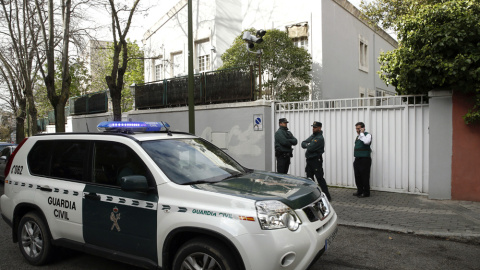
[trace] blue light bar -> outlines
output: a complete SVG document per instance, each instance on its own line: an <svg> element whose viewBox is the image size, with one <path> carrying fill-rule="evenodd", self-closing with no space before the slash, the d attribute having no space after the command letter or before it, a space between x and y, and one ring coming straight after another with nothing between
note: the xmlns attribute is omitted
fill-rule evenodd
<svg viewBox="0 0 480 270"><path fill-rule="evenodd" d="M132 122L110 121L105 121L97 124L97 129L100 131L126 132L158 132L162 130L163 127L166 131L170 126L167 122Z"/></svg>

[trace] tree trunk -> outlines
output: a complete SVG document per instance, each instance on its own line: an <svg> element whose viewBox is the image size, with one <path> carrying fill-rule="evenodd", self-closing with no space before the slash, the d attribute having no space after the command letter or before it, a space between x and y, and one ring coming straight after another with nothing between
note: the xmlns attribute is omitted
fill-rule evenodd
<svg viewBox="0 0 480 270"><path fill-rule="evenodd" d="M21 142L25 137L25 128L26 108L26 100L24 99L20 99L22 100L18 100L19 109L18 109L16 117L16 142L17 144Z"/></svg>
<svg viewBox="0 0 480 270"><path fill-rule="evenodd" d="M25 123L25 118L21 117L16 117L16 141L15 143L19 144L25 137L25 129L24 125Z"/></svg>
<svg viewBox="0 0 480 270"><path fill-rule="evenodd" d="M56 133L64 133L66 129L65 128L65 124L66 120L65 115L65 104L67 103L62 102L58 102L56 107L55 108L55 125Z"/></svg>
<svg viewBox="0 0 480 270"><path fill-rule="evenodd" d="M31 124L30 128L31 132L31 135L34 135L38 133L37 118L37 110L35 106L33 95L32 91L30 87L27 87L25 94L27 99L28 105L28 113L30 116L31 120Z"/></svg>
<svg viewBox="0 0 480 270"><path fill-rule="evenodd" d="M122 113L121 108L121 95L122 87L115 86L116 89L114 91L110 91L111 95L113 110L114 121L119 121L123 120L121 118Z"/></svg>

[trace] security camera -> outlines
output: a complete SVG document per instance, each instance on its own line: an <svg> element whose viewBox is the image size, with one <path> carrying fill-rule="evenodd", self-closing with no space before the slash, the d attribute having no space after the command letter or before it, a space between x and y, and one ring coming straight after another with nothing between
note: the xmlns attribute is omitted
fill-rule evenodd
<svg viewBox="0 0 480 270"><path fill-rule="evenodd" d="M260 44L259 43L263 42L262 36L263 37L266 33L266 31L262 29L257 31L255 36L254 36L249 32L248 31L244 32L242 38L245 42L246 43L247 51L253 53L260 55L262 54L261 50L257 50L256 52L250 50L253 49L254 49L255 45L254 43Z"/></svg>
<svg viewBox="0 0 480 270"><path fill-rule="evenodd" d="M261 29L257 31L256 36L261 38L262 37L266 34L266 31L262 29Z"/></svg>
<svg viewBox="0 0 480 270"><path fill-rule="evenodd" d="M263 42L263 39L261 37L257 37L252 35L248 32L244 32L243 35L242 39L246 42L249 43L259 43ZM265 32L264 29L263 31Z"/></svg>

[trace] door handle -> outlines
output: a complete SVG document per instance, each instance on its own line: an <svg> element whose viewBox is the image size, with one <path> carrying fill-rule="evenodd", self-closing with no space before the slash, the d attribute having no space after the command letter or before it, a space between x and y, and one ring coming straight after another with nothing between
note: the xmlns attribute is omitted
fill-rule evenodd
<svg viewBox="0 0 480 270"><path fill-rule="evenodd" d="M96 200L100 200L100 195L97 194L92 192L93 193L86 193L85 196L86 199Z"/></svg>
<svg viewBox="0 0 480 270"><path fill-rule="evenodd" d="M45 186L40 186L40 190L50 192L52 192L52 188L51 188L47 185Z"/></svg>

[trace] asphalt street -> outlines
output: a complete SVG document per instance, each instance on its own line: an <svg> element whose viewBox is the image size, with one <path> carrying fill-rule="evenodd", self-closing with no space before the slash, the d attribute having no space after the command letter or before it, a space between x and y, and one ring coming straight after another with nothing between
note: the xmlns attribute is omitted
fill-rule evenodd
<svg viewBox="0 0 480 270"><path fill-rule="evenodd" d="M369 269L413 269L432 270L437 269L480 270L480 245L466 237L458 238L442 235L444 228L451 228L452 224L445 225L436 231L438 235L423 236L418 228L425 230L425 225L429 222L418 222L420 216L436 215L442 213L442 205L436 212L426 211L413 215L408 213L417 211L416 200L420 200L427 209L431 209L430 203L437 205L446 203L437 201L430 202L425 196L402 194L398 195L382 192L372 192L373 197L364 199L355 198L350 194L351 190L346 189L332 188L331 192L334 199L334 206L339 215L340 221L339 231L335 240L328 250L311 269L316 270L330 269L334 270ZM15 269L102 269L140 269L129 265L78 252L63 249L57 252L55 258L49 265L42 267L30 266L21 255L18 245L12 242L11 230L3 220L0 223L0 270ZM384 220L410 219L419 223L410 228L399 226L400 222L379 222L369 211L380 214L377 208L389 208L383 215L390 214ZM478 204L469 202L446 202L450 210L446 215L453 219L457 214L453 214L456 205L466 205L475 208ZM385 206L387 197L393 206L390 208ZM374 226L369 224L368 218L378 223ZM474 227L474 232L464 236L472 235L477 232ZM4 187L0 185L0 195ZM401 203L398 202L399 198L404 198ZM397 197L396 203L391 197ZM380 228L372 229L367 226ZM355 212L354 216L349 211ZM460 221L457 225L464 223Z"/></svg>

